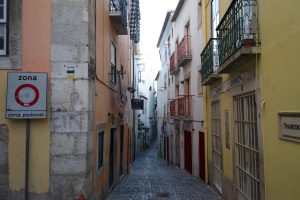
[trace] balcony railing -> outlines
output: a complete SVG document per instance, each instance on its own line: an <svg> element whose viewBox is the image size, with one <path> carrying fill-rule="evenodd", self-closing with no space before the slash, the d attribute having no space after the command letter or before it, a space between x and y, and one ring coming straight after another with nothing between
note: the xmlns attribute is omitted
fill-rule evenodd
<svg viewBox="0 0 300 200"><path fill-rule="evenodd" d="M127 7L126 0L110 0L109 3L109 15L114 24L118 34L121 35L126 35L128 34L127 25L128 18L127 15Z"/></svg>
<svg viewBox="0 0 300 200"><path fill-rule="evenodd" d="M191 106L192 100L192 96L190 95L183 95L178 98L178 116L181 117L186 118L190 118L192 115L191 110L192 112Z"/></svg>
<svg viewBox="0 0 300 200"><path fill-rule="evenodd" d="M211 38L204 49L201 54L201 66L202 84L205 85L211 83L214 79L218 78L217 69L218 71L219 63L218 44L218 39L214 38Z"/></svg>
<svg viewBox="0 0 300 200"><path fill-rule="evenodd" d="M171 100L169 103L169 117L176 117L177 115L177 99L173 99L175 100Z"/></svg>
<svg viewBox="0 0 300 200"><path fill-rule="evenodd" d="M177 52L178 66L182 66L188 62L192 59L191 48L191 36L187 35L185 35L179 44L178 43Z"/></svg>
<svg viewBox="0 0 300 200"><path fill-rule="evenodd" d="M177 68L177 63L176 56L177 58L177 53L178 52L174 51L170 58L170 72L173 73L177 71L178 67Z"/></svg>
<svg viewBox="0 0 300 200"><path fill-rule="evenodd" d="M233 0L217 28L217 30L219 41L218 50L219 48L219 58L220 66L223 64L239 50L243 47L248 47L248 48L246 52L240 54L256 54L257 52L252 50L250 47L255 47L257 43L257 30L256 7L256 0ZM235 59L239 57L239 55L237 55Z"/></svg>

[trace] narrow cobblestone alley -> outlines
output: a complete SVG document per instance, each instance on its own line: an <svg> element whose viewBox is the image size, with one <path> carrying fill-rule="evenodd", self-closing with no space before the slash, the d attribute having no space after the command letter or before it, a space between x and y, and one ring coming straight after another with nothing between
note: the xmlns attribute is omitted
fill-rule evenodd
<svg viewBox="0 0 300 200"><path fill-rule="evenodd" d="M159 199L194 200L214 200L221 199L217 193L199 179L195 178L185 171L171 165L167 164L167 162L158 158L157 149L155 146L140 155L136 160L131 170L131 174L123 179L120 184L116 186L108 198L108 200L120 200L133 199L139 200L150 199L154 200Z"/></svg>

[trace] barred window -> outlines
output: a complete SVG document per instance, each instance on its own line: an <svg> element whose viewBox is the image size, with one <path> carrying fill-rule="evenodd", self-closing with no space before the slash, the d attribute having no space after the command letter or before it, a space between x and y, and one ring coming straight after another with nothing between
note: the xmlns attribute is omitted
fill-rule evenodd
<svg viewBox="0 0 300 200"><path fill-rule="evenodd" d="M7 16L7 0L0 0L0 55L7 55L7 46L8 34L7 29L8 25Z"/></svg>
<svg viewBox="0 0 300 200"><path fill-rule="evenodd" d="M260 163L259 154L259 138L257 124L257 108L255 94L253 93L240 96L234 98L234 113L235 135L235 140L236 150L235 154L236 164L236 168L237 188L240 194L247 199L256 200L260 200L260 174L259 167Z"/></svg>

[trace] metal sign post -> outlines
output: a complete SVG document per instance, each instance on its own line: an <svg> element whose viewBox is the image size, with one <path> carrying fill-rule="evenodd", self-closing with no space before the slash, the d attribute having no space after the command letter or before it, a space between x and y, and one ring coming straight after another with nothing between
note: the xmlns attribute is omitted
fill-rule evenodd
<svg viewBox="0 0 300 200"><path fill-rule="evenodd" d="M29 178L29 155L30 139L30 119L26 119L26 147L25 164L25 200L28 200L28 194Z"/></svg>
<svg viewBox="0 0 300 200"><path fill-rule="evenodd" d="M26 135L25 158L25 189L24 194L25 200L28 200L29 196L29 160L30 156L29 152L30 148L30 119L45 119L47 116L47 79L48 81L47 73L28 73L8 72L6 111L6 118L9 119L22 120L26 119Z"/></svg>

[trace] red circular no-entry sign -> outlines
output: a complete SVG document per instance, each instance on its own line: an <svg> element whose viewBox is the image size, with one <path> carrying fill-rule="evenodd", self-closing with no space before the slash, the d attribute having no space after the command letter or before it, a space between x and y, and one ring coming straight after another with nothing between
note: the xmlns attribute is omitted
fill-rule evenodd
<svg viewBox="0 0 300 200"><path fill-rule="evenodd" d="M18 104L24 107L30 107L37 103L38 100L40 95L38 90L34 85L30 84L22 84L16 89L15 94L15 99Z"/></svg>

